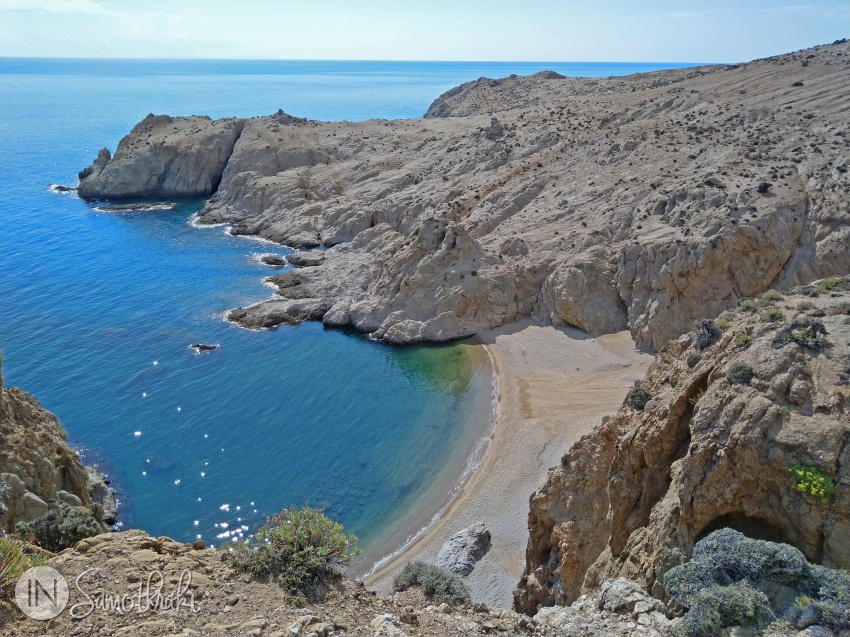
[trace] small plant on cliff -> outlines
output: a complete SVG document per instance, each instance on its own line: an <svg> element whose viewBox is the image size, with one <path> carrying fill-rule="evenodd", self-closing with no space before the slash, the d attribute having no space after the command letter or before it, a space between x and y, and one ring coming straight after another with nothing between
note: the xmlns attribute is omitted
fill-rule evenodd
<svg viewBox="0 0 850 637"><path fill-rule="evenodd" d="M822 338L827 334L825 327L822 322L806 316L797 316L790 324L780 329L776 334L773 340L772 345L775 349L779 349L792 342L816 350L821 349L826 343L826 339Z"/></svg>
<svg viewBox="0 0 850 637"><path fill-rule="evenodd" d="M758 296L759 303L763 306L783 299L784 295L779 292L775 290L767 290Z"/></svg>
<svg viewBox="0 0 850 637"><path fill-rule="evenodd" d="M15 538L7 536L0 538L0 600L7 600L12 598L16 582L25 571L34 566L44 565L48 562L45 557L26 553L26 544Z"/></svg>
<svg viewBox="0 0 850 637"><path fill-rule="evenodd" d="M342 569L360 550L353 548L358 539L352 534L346 534L342 526L326 517L321 509L314 509L306 505L301 508L292 506L267 519L265 524L257 529L249 541L224 545L235 569L260 577L275 578L286 591L297 601L303 601L305 594L318 585L340 578Z"/></svg>
<svg viewBox="0 0 850 637"><path fill-rule="evenodd" d="M732 364L727 371L726 378L732 384L749 384L754 375L752 368L744 363L738 362Z"/></svg>
<svg viewBox="0 0 850 637"><path fill-rule="evenodd" d="M763 312L760 318L761 322L767 323L771 323L783 321L785 317L782 311L778 308L769 308Z"/></svg>
<svg viewBox="0 0 850 637"><path fill-rule="evenodd" d="M749 347L752 343L753 339L753 335L749 333L743 333L738 335L735 342L736 345L742 347Z"/></svg>
<svg viewBox="0 0 850 637"><path fill-rule="evenodd" d="M702 319L696 323L695 328L697 332L696 339L696 346L699 351L705 350L721 336L722 330L717 326L713 320L709 319Z"/></svg>
<svg viewBox="0 0 850 637"><path fill-rule="evenodd" d="M435 566L421 562L416 561L406 564L402 571L397 575L393 582L394 591L399 592L415 586L421 587L426 595L435 600L457 606L467 605L470 601L470 592L464 583L457 577Z"/></svg>
<svg viewBox="0 0 850 637"><path fill-rule="evenodd" d="M833 276L834 277L829 277L818 282L816 286L820 292L826 292L830 291L839 286L842 282L840 278Z"/></svg>
<svg viewBox="0 0 850 637"><path fill-rule="evenodd" d="M698 354L694 352L688 354L686 359L686 363L689 368L693 368L701 361L702 357Z"/></svg>
<svg viewBox="0 0 850 637"><path fill-rule="evenodd" d="M788 467L792 482L794 488L802 493L811 495L820 498L824 503L828 503L832 498L835 492L835 479L815 468L800 464L796 464Z"/></svg>
<svg viewBox="0 0 850 637"><path fill-rule="evenodd" d="M103 528L94 516L80 507L75 507L63 502L60 506L58 511L49 511L41 517L28 522L19 522L15 528L16 533L49 551L58 552L73 545L80 540L103 532Z"/></svg>
<svg viewBox="0 0 850 637"><path fill-rule="evenodd" d="M626 400L629 406L636 411L643 411L647 404L651 399L651 395L644 389L637 387L630 390L627 395Z"/></svg>
<svg viewBox="0 0 850 637"><path fill-rule="evenodd" d="M756 301L751 298L743 298L738 301L738 308L743 311L751 311L756 310L757 306Z"/></svg>

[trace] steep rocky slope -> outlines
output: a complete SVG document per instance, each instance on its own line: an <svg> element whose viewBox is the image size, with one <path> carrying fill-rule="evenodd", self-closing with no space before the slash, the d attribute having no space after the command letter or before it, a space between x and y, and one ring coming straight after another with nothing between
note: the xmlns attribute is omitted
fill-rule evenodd
<svg viewBox="0 0 850 637"><path fill-rule="evenodd" d="M181 636L185 635L295 637L342 635L386 637L438 637L498 634L508 637L534 634L543 636L586 635L657 637L669 623L659 604L626 579L610 583L596 598L584 600L573 609L558 609L533 619L506 609L490 608L482 604L460 608L432 604L416 587L389 597L378 596L358 582L343 581L306 607L294 606L277 583L256 580L233 571L221 551L184 545L164 537L152 538L139 530L101 535L84 540L50 560L50 565L59 570L71 584L70 603L64 612L48 623L27 619L11 605L0 604L0 635L51 635ZM95 603L105 603L108 596L139 594L143 611L135 606L120 614ZM158 594L173 596L171 608L155 606ZM148 577L153 582L146 597Z"/></svg>
<svg viewBox="0 0 850 637"><path fill-rule="evenodd" d="M799 548L809 560L834 568L850 569L850 276L832 278L783 298L776 294L750 301L664 346L640 386L646 403L641 411L640 395L575 445L551 471L547 483L531 497L526 572L515 595L516 609L533 612L540 606L571 603L583 592L596 591L604 581L623 576L633 579L658 598L664 599L663 574L689 558L695 543L713 530L728 526L752 537L787 543ZM811 494L799 489L793 467L820 477L835 490Z"/></svg>
<svg viewBox="0 0 850 637"><path fill-rule="evenodd" d="M256 235L302 249L327 245L323 262L273 276L279 297L232 313L230 318L252 328L321 318L329 326L351 326L390 342L440 341L465 336L524 317L558 325L568 323L597 334L629 328L639 345L656 350L704 316L716 316L739 298L850 270L850 224L848 162L850 122L845 96L850 79L850 45L844 42L741 65L701 67L606 79L566 79L552 73L468 83L444 94L420 120L323 123L293 118L283 113L241 121L148 116L121 142L114 158L106 150L81 176L79 194L84 197L213 195L198 216L200 223L230 223L233 233Z"/></svg>
<svg viewBox="0 0 850 637"><path fill-rule="evenodd" d="M61 502L90 509L93 505L100 509L100 519L107 523L115 523L117 516L113 491L105 484L103 476L95 469L82 464L78 453L67 444L65 432L54 415L41 407L37 399L18 388L2 387L2 373L0 373L0 481L9 484L10 490L0 501L5 504L7 511L0 519L0 531L13 532L16 522L37 519Z"/></svg>

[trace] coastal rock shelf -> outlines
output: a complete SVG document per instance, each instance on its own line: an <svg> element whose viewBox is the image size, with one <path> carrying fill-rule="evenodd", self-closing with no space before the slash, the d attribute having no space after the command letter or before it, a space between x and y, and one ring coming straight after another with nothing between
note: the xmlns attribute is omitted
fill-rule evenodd
<svg viewBox="0 0 850 637"><path fill-rule="evenodd" d="M844 42L735 66L708 66L605 79L567 79L551 73L494 80L484 78L453 89L436 100L423 119L332 123L302 120L280 112L267 117L213 121L202 117L148 116L122 140L113 158L106 149L81 175L79 195L86 198L158 197L212 195L197 217L201 224L229 223L233 234L255 235L297 248L327 246L323 260L270 277L282 298L230 313L230 318L250 328L319 319L332 326L350 326L392 344L457 339L525 317L556 325L572 324L596 335L628 328L639 346L655 350L688 329L695 319L716 315L743 297L850 270L850 181L847 170L850 121L845 105L850 75L850 45Z"/></svg>

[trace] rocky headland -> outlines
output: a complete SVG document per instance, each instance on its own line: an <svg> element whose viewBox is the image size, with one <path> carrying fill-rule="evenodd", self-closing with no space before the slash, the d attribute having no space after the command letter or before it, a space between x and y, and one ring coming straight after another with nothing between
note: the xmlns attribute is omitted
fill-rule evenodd
<svg viewBox="0 0 850 637"><path fill-rule="evenodd" d="M318 319L330 326L349 326L389 342L445 341L475 334L526 317L554 325L571 324L595 335L628 329L640 347L656 350L691 327L693 321L734 306L737 300L773 288L785 290L811 280L850 270L847 154L850 143L844 88L850 81L850 45L843 42L744 64L700 67L605 79L569 79L550 73L493 80L484 78L453 89L436 100L423 119L332 123L304 120L283 113L248 119L148 116L121 141L113 157L106 148L80 175L79 196L90 198L209 196L197 222L231 224L233 233L255 235L297 248L327 246L323 261L269 278L279 288L276 298L230 313L231 319L254 328Z"/></svg>

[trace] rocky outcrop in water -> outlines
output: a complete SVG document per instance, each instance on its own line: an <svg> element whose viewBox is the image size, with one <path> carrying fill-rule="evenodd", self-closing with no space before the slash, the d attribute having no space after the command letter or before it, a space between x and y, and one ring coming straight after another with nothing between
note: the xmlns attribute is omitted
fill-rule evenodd
<svg viewBox="0 0 850 637"><path fill-rule="evenodd" d="M173 118L151 114L134 127L130 134L121 140L114 156L106 149L102 149L94 163L79 173L78 195L85 198L112 198L178 196L202 196L212 194L218 186L236 141L243 127L243 121L236 119L211 121L208 117Z"/></svg>
<svg viewBox="0 0 850 637"><path fill-rule="evenodd" d="M718 528L731 527L750 537L792 544L813 562L833 568L850 568L850 276L825 280L784 298L775 294L746 302L663 347L639 388L620 410L572 447L531 500L526 571L515 594L516 608L530 613L543 606L566 604L620 576L635 580L656 598L664 599L663 575L671 568L688 560L696 542Z"/></svg>
<svg viewBox="0 0 850 637"><path fill-rule="evenodd" d="M105 527L118 521L114 492L97 469L83 466L78 453L67 444L65 432L54 415L43 408L35 398L20 389L2 386L2 374L0 374L0 482L10 485L8 491L0 502L6 509L5 515L0 516L0 530L11 532L19 521L31 521L58 507L60 503L96 510Z"/></svg>
<svg viewBox="0 0 850 637"><path fill-rule="evenodd" d="M453 89L436 100L423 120L324 123L293 118L281 112L268 117L223 121L149 116L122 141L114 158L104 153L80 183L81 197L213 194L197 217L200 224L227 223L234 234L254 235L297 248L327 246L322 264L270 278L283 298L230 314L232 319L252 328L299 320L322 320L329 326L347 325L392 343L453 340L529 316L542 323L571 324L595 334L628 328L640 346L657 350L703 316L715 316L741 298L772 288L785 289L821 277L850 271L850 204L847 199L850 120L842 98L850 78L850 45L844 42L735 66L710 66L604 79L571 79L548 73L499 80L481 79Z"/></svg>

